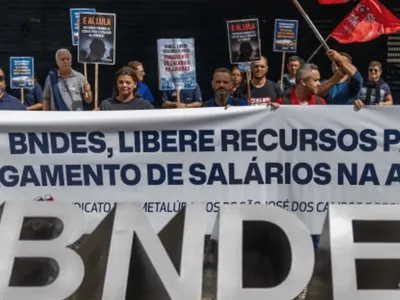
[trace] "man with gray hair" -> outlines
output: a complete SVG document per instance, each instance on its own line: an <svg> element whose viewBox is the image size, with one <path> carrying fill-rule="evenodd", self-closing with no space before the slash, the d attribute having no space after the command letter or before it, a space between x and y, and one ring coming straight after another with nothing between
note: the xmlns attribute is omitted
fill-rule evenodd
<svg viewBox="0 0 400 300"><path fill-rule="evenodd" d="M286 94L282 97L275 101L281 105L324 105L326 104L325 100L321 98L317 95L320 84L320 74L318 68L315 64L304 64L296 71L296 85L289 94Z"/></svg>
<svg viewBox="0 0 400 300"><path fill-rule="evenodd" d="M76 71L71 68L72 60L72 56L69 50L65 49L59 49L56 53L55 57L58 68L50 71L46 79L43 96L43 110L62 111L83 111L83 100L88 103L92 103L92 98L91 87L82 74Z"/></svg>

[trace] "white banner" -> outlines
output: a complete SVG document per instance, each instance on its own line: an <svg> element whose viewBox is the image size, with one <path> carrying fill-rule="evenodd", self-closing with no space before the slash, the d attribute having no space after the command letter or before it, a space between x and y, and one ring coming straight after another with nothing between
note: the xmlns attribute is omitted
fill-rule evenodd
<svg viewBox="0 0 400 300"><path fill-rule="evenodd" d="M210 234L219 207L224 203L240 205L245 203L281 206L299 216L313 233L320 234L328 202L353 204L360 203L399 204L400 164L399 156L400 142L400 107L368 107L356 113L351 106L338 107L302 107L288 106L272 112L265 108L251 107L172 110L66 113L60 112L0 112L0 200L11 201L67 201L79 206L87 213L89 224L88 230L92 230L112 207L114 202L140 201L156 230L160 230L186 202L204 202L210 218L208 229Z"/></svg>

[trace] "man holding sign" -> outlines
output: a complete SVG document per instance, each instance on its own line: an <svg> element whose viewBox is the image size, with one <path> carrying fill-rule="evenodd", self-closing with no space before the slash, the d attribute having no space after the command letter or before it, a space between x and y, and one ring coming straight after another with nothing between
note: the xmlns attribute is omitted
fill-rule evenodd
<svg viewBox="0 0 400 300"><path fill-rule="evenodd" d="M56 53L56 61L58 68L50 71L45 83L44 93L43 108L44 110L65 111L83 111L83 100L88 103L92 102L91 86L85 80L84 75L72 69L71 65L72 61L72 54L66 49L59 49Z"/></svg>
<svg viewBox="0 0 400 300"><path fill-rule="evenodd" d="M240 98L244 99L248 99L249 105L256 106L265 106L274 102L280 97L282 96L282 92L278 84L270 80L266 77L268 70L268 60L263 56L260 61L253 62L251 66L252 75L252 79L250 82L250 98L247 87L247 84L243 84L240 88Z"/></svg>

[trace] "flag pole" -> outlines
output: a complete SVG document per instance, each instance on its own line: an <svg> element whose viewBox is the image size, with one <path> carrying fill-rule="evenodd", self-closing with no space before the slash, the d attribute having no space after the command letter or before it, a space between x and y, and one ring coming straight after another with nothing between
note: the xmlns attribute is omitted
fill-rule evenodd
<svg viewBox="0 0 400 300"><path fill-rule="evenodd" d="M330 49L326 42L319 32L318 30L313 23L302 7L298 2L297 0L292 0L294 4L310 27L323 47L326 49L324 50L330 50Z"/></svg>
<svg viewBox="0 0 400 300"><path fill-rule="evenodd" d="M308 58L307 62L308 64L311 60L319 51L323 46L323 44L320 44L318 48L314 51L312 55ZM328 36L325 40L326 43L331 37L329 34Z"/></svg>

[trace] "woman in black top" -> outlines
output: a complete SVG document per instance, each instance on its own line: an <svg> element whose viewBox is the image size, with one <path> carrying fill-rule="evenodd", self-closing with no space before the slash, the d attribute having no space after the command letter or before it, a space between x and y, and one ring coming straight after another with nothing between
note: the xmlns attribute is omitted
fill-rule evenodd
<svg viewBox="0 0 400 300"><path fill-rule="evenodd" d="M138 94L138 87L137 89L138 80L134 70L129 67L122 67L116 74L115 84L116 88L116 96L102 101L100 106L100 110L135 110L154 109L153 105L148 101L142 98Z"/></svg>

